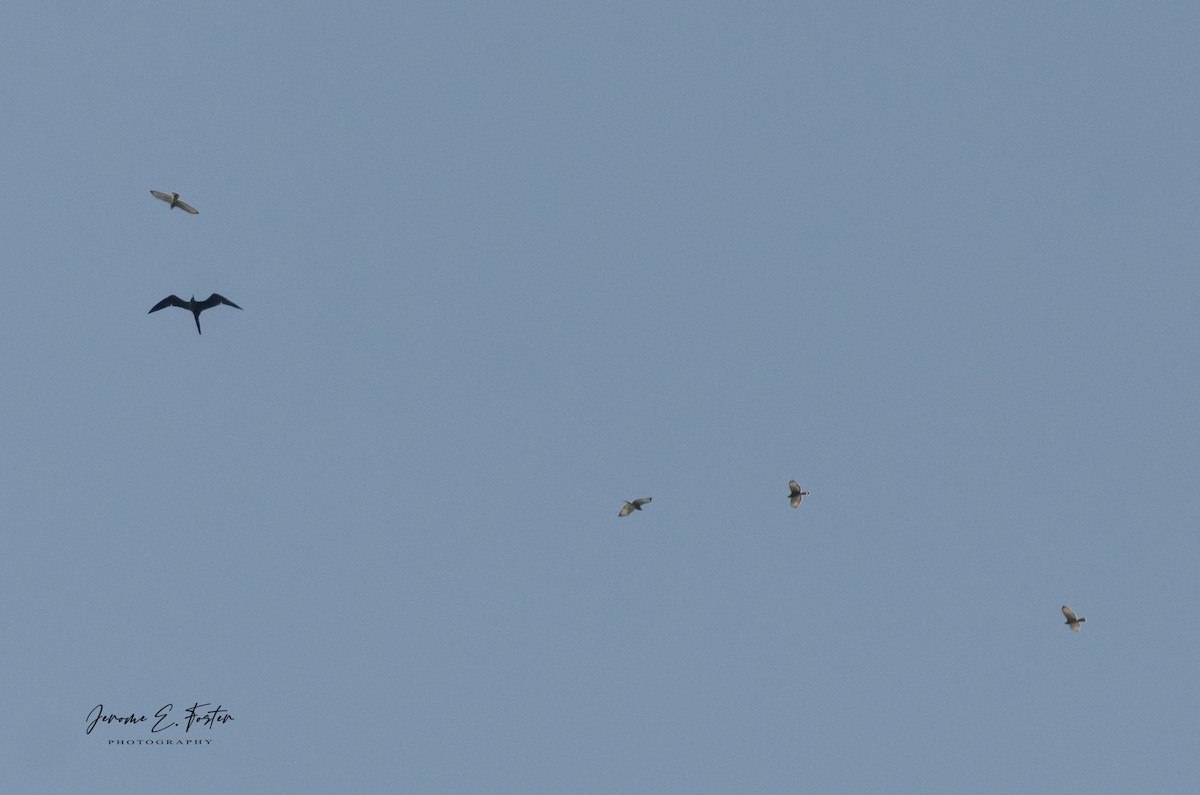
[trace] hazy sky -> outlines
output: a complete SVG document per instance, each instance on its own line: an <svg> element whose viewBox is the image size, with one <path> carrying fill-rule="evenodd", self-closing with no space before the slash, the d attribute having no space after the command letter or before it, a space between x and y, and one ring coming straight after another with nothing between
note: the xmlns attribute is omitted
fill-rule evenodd
<svg viewBox="0 0 1200 795"><path fill-rule="evenodd" d="M1200 9L1194 4L1077 3L438 2L402 3L6 3L0 14L0 206L5 300L0 325L2 751L12 792L1152 792L1191 791L1200 777L1196 599L1200 552L1197 307L1200 302ZM193 703L223 705L232 722L152 733L148 723L85 725L90 709L181 718ZM201 337L185 310L146 311L167 294L203 298L215 291L240 304L205 312ZM179 191L201 214L171 210L148 190ZM1062 603L1089 619L1078 635L1063 626ZM653 496L643 512L617 519L623 499ZM812 493L796 511L786 497L792 477Z"/></svg>

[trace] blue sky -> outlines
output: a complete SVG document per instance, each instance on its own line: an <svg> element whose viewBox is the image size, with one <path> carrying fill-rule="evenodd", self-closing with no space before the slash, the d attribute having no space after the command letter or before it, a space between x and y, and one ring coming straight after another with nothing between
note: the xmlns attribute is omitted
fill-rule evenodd
<svg viewBox="0 0 1200 795"><path fill-rule="evenodd" d="M21 791L555 792L1187 792L1200 776L1195 572L1200 567L1196 349L1200 11L1190 4L731 3L84 4L9 3L0 14L5 310L0 316L0 423L3 748ZM109 744L153 737L144 725L84 727L90 709L142 713L219 702L236 719L200 733L206 747ZM203 337L181 309L146 314L163 296L217 292L241 305L205 312ZM201 211L193 218L152 199L148 190L178 191ZM1064 602L1089 619L1079 635L1061 625ZM787 507L790 478L812 492L798 511ZM622 500L654 496L643 512L618 520Z"/></svg>

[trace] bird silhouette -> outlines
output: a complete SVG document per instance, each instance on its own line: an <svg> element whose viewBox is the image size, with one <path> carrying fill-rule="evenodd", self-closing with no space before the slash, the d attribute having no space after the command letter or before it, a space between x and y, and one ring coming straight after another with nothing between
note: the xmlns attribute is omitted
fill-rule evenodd
<svg viewBox="0 0 1200 795"><path fill-rule="evenodd" d="M200 313L205 310L219 305L224 304L240 310L240 306L218 294L213 293L206 300L196 302L194 294L190 300L185 301L172 294L165 298L153 307L148 313L152 313L170 306L174 306L186 309L193 313L198 332L202 334L200 323Z"/></svg>
<svg viewBox="0 0 1200 795"><path fill-rule="evenodd" d="M1065 624L1069 626L1072 631L1077 632L1081 630L1081 624L1085 622L1087 618L1077 617L1073 610L1064 604L1061 609L1066 619Z"/></svg>
<svg viewBox="0 0 1200 795"><path fill-rule="evenodd" d="M652 498L649 497L645 498L640 498L633 501L626 501L618 516L623 517L627 516L634 510L642 511L642 506L651 502Z"/></svg>
<svg viewBox="0 0 1200 795"><path fill-rule="evenodd" d="M198 210L186 203L179 200L180 193L165 193L151 189L150 193L155 197L169 204L171 208L178 207L190 214L198 214Z"/></svg>
<svg viewBox="0 0 1200 795"><path fill-rule="evenodd" d="M790 495L790 503L792 508L798 508L800 505L804 496L808 496L809 492L801 490L801 488L795 480L789 481Z"/></svg>

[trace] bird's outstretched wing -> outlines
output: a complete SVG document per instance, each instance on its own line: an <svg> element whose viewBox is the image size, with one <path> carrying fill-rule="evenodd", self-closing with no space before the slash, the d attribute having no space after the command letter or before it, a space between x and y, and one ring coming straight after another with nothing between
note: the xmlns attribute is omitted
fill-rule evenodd
<svg viewBox="0 0 1200 795"><path fill-rule="evenodd" d="M172 196L168 194L155 190L150 190L150 193L156 198L168 203L172 202Z"/></svg>
<svg viewBox="0 0 1200 795"><path fill-rule="evenodd" d="M634 506L637 507L650 503L652 500L651 496L646 498L640 498L633 501Z"/></svg>
<svg viewBox="0 0 1200 795"><path fill-rule="evenodd" d="M172 294L165 298L154 306L148 313L152 313L170 306L185 307L186 305L184 301Z"/></svg>
<svg viewBox="0 0 1200 795"><path fill-rule="evenodd" d="M790 496L794 497L801 493L801 486L794 480L789 481Z"/></svg>
<svg viewBox="0 0 1200 795"><path fill-rule="evenodd" d="M1062 611L1064 615L1069 622L1076 623L1078 620L1076 615L1073 610L1064 604L1062 607Z"/></svg>
<svg viewBox="0 0 1200 795"><path fill-rule="evenodd" d="M633 504L627 502L622 508L619 512L618 517L625 517L629 515L634 509Z"/></svg>
<svg viewBox="0 0 1200 795"><path fill-rule="evenodd" d="M221 304L227 305L241 310L241 307L219 294L213 293L199 305L202 310L214 307Z"/></svg>
<svg viewBox="0 0 1200 795"><path fill-rule="evenodd" d="M198 210L186 203L182 201L176 200L175 205L176 206L182 209L190 214L198 214Z"/></svg>

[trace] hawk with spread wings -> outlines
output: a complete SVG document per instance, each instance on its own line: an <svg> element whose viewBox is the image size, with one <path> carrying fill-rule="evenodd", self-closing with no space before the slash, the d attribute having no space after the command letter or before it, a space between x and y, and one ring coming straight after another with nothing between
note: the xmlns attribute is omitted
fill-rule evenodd
<svg viewBox="0 0 1200 795"><path fill-rule="evenodd" d="M802 490L797 481L793 480L789 482L790 495L789 493L791 508L798 508L800 505L804 496L808 496L809 492Z"/></svg>
<svg viewBox="0 0 1200 795"><path fill-rule="evenodd" d="M1072 631L1077 632L1081 631L1081 624L1085 622L1087 618L1081 617L1077 617L1075 613L1070 607L1063 605L1061 609L1066 619L1065 624L1069 626Z"/></svg>
<svg viewBox="0 0 1200 795"><path fill-rule="evenodd" d="M651 502L652 498L648 497L646 498L640 498L633 501L626 501L618 515L620 517L625 517L635 510L640 511L642 510L642 506Z"/></svg>
<svg viewBox="0 0 1200 795"><path fill-rule="evenodd" d="M156 198L168 203L171 209L178 207L190 214L198 214L198 210L186 203L180 200L180 193L166 193L154 190L149 191Z"/></svg>

